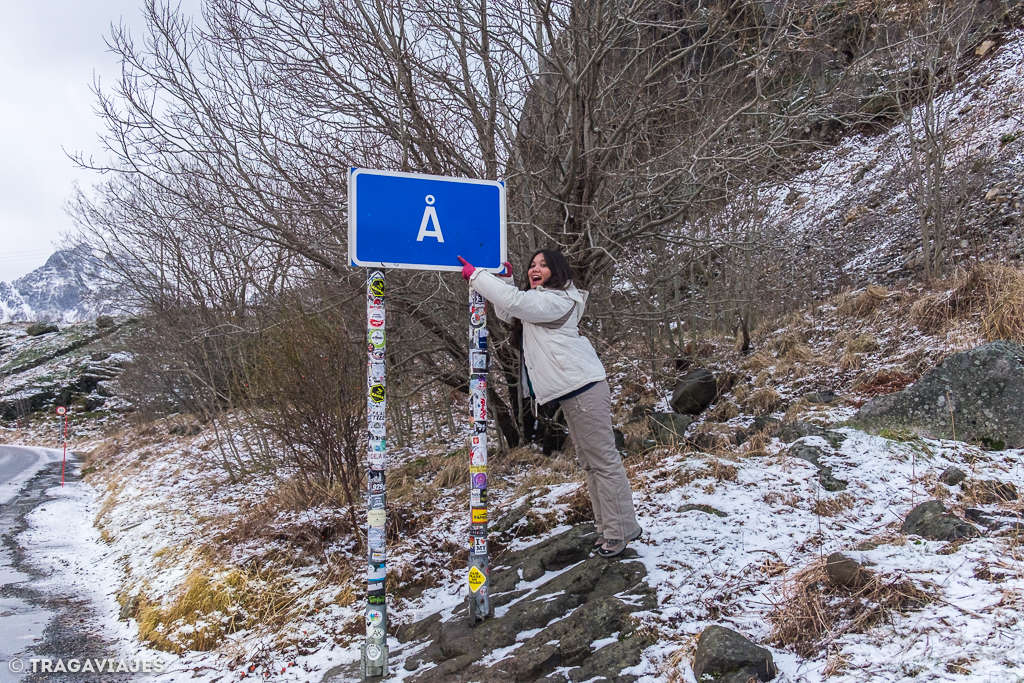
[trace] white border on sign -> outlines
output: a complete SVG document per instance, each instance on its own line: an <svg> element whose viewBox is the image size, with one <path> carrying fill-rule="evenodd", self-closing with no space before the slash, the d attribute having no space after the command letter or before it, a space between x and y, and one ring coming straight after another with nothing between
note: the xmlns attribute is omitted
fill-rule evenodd
<svg viewBox="0 0 1024 683"><path fill-rule="evenodd" d="M443 176L417 173L368 169L352 167L350 171L348 185L348 251L350 265L360 267L393 268L457 272L462 270L462 265L442 266L431 264L417 264L361 261L356 258L356 196L355 187L356 177L363 174L393 177L417 178L438 181L487 185L497 187L499 192L500 232L500 261L508 261L507 247L506 187L503 181ZM503 265L495 268L480 268L487 271L497 273L502 271Z"/></svg>

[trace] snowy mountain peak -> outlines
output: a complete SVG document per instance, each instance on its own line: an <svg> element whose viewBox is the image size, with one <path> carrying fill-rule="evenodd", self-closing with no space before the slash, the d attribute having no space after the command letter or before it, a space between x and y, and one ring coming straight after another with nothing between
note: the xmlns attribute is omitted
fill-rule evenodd
<svg viewBox="0 0 1024 683"><path fill-rule="evenodd" d="M86 251L78 248L57 251L48 258L44 265L10 283L0 281L0 322L49 320L68 322L75 322L111 312L110 299L102 296L105 287L97 264Z"/></svg>

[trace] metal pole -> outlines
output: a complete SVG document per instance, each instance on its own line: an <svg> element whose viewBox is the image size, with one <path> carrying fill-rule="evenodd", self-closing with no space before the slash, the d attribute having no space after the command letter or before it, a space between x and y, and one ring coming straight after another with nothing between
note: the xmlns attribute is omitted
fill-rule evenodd
<svg viewBox="0 0 1024 683"><path fill-rule="evenodd" d="M487 544L488 512L487 507L487 429L488 417L487 394L487 377L489 362L485 299L479 294L470 289L469 300L469 350L471 417L472 430L469 445L470 467L470 537L468 577L469 590L469 611L471 623L478 623L491 615L488 580L489 576L489 562Z"/></svg>
<svg viewBox="0 0 1024 683"><path fill-rule="evenodd" d="M385 327L385 284L383 271L375 270L369 273L366 286L367 308L368 371L367 376L368 467L367 534L368 563L367 574L366 636L362 651L363 679L387 676L387 634L385 528L386 512L385 463L386 459L386 384L385 361L386 344Z"/></svg>

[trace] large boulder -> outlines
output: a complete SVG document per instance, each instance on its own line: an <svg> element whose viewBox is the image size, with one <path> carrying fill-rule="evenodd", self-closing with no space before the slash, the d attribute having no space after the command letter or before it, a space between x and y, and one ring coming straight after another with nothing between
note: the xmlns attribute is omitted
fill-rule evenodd
<svg viewBox="0 0 1024 683"><path fill-rule="evenodd" d="M677 384L673 392L671 404L674 411L681 414L698 415L714 401L718 393L718 386L714 374L707 369L699 368L687 373Z"/></svg>
<svg viewBox="0 0 1024 683"><path fill-rule="evenodd" d="M1024 346L1006 341L995 341L969 351L953 354L904 390L876 398L865 404L854 418L854 424L870 430L889 428L909 429L923 436L935 438L954 438L1000 449L1024 447Z"/></svg>
<svg viewBox="0 0 1024 683"><path fill-rule="evenodd" d="M933 500L919 504L908 514L901 528L902 533L917 535L931 540L944 541L952 541L960 539L977 537L979 533L977 528L955 516L947 513L945 506L941 501Z"/></svg>
<svg viewBox="0 0 1024 683"><path fill-rule="evenodd" d="M758 646L741 634L724 627L713 625L705 629L699 637L693 663L693 674L698 681L709 681L720 682L728 680L741 680L746 681L752 678L762 681L769 681L777 676L777 669L770 651Z"/></svg>
<svg viewBox="0 0 1024 683"><path fill-rule="evenodd" d="M394 635L410 654L405 658L403 679L412 683L445 683L456 681L612 680L627 683L637 677L624 671L640 663L643 650L655 642L652 636L638 625L631 613L654 610L657 604L655 592L645 580L646 569L632 550L613 563L592 554L596 532L592 524L582 524L527 548L503 553L500 565L493 565L487 582L495 614L481 623L470 622L465 603L447 615L435 614L397 628ZM358 662L342 664L326 673L324 681L358 680Z"/></svg>

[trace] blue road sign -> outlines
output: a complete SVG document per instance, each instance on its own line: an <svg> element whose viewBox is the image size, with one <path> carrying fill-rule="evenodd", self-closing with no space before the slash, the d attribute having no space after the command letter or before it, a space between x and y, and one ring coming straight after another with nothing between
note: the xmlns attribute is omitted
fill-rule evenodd
<svg viewBox="0 0 1024 683"><path fill-rule="evenodd" d="M505 189L503 182L354 168L349 173L349 259L353 266L458 271L462 267L456 257L460 255L476 267L497 271L507 259Z"/></svg>

